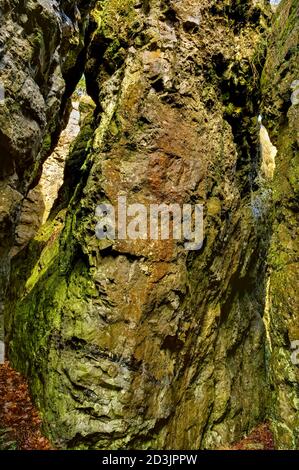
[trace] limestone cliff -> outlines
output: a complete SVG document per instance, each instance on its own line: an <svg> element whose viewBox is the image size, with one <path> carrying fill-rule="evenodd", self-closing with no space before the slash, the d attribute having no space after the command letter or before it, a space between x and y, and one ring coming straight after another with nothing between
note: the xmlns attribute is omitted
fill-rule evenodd
<svg viewBox="0 0 299 470"><path fill-rule="evenodd" d="M72 92L80 75L82 68L80 64L84 55L85 33L88 23L88 11L93 3L85 0L74 1L66 0L0 0L0 219L0 324L2 316L4 292L8 281L10 250L14 242L14 234L24 196L27 196L29 189L37 184L41 171L42 163L54 147L67 117L67 100Z"/></svg>
<svg viewBox="0 0 299 470"><path fill-rule="evenodd" d="M11 362L28 377L34 398L43 415L45 431L58 448L136 449L213 449L225 446L270 417L273 423L277 447L298 447L296 430L298 415L295 398L299 370L292 366L290 343L297 335L295 283L296 279L296 177L294 128L297 124L295 49L296 1L284 0L278 8L262 78L271 13L267 0L194 0L174 1L98 0L91 12L85 51L80 73L85 72L88 92L97 108L88 112L65 164L64 182L49 218L28 246L14 258L5 311L7 345ZM204 240L200 250L186 251L183 241L139 239L98 239L95 232L97 222L96 207L103 202L117 206L118 196L126 196L128 204L202 204L204 208ZM260 149L258 115L261 111L267 131L268 148L277 150L269 165ZM61 111L52 120L59 127Z"/></svg>
<svg viewBox="0 0 299 470"><path fill-rule="evenodd" d="M14 263L13 284L22 290L17 304L15 287L11 289L7 317L10 357L31 379L33 394L43 412L47 430L56 444L64 447L129 448L214 448L232 441L264 419L266 406L265 387L263 308L263 269L256 248L259 243L250 202L250 190L258 164L256 116L258 112L258 84L261 55L260 43L266 30L268 11L264 2L249 1L244 5L228 1L151 2L146 6L131 0L124 1L98 1L92 15L94 26L86 66L87 88L98 106L94 119L95 132L90 137L84 164L73 182L73 193L65 215L64 209L42 229L23 256ZM115 205L120 194L125 194L129 203L203 203L205 208L205 239L201 251L192 253L175 241L99 241L95 236L95 205L109 201Z"/></svg>
<svg viewBox="0 0 299 470"><path fill-rule="evenodd" d="M299 369L296 351L299 344L299 298L298 294L299 262L298 203L299 189L299 154L298 150L299 136L299 103L296 99L296 83L299 84L299 56L298 52L299 38L299 5L297 1L288 0L281 3L277 11L269 46L266 63L262 78L263 107L262 111L270 129L271 137L277 148L275 179L271 187L273 198L273 224L268 259L266 322L268 332L267 359L269 370L269 380L271 389L270 414L277 445L282 449L299 449Z"/></svg>
<svg viewBox="0 0 299 470"><path fill-rule="evenodd" d="M13 257L29 243L34 237L42 224L46 222L54 204L57 199L60 188L63 184L64 178L65 161L69 153L71 145L77 136L80 130L80 122L79 101L72 102L72 109L67 126L61 133L59 140L52 154L48 157L44 163L41 176L38 185L31 189L22 203L18 220L15 230L15 236L14 245L10 252Z"/></svg>

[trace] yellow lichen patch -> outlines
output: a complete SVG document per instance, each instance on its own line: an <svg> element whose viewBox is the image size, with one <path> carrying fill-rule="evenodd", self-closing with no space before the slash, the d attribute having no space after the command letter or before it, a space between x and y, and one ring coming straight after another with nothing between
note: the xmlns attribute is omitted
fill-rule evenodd
<svg viewBox="0 0 299 470"><path fill-rule="evenodd" d="M46 244L26 283L25 288L26 295L31 291L38 281L46 272L49 267L54 260L59 254L59 236L63 228L63 222L57 222L55 219L54 223L50 223L41 229L37 235L35 240L38 242L42 242Z"/></svg>

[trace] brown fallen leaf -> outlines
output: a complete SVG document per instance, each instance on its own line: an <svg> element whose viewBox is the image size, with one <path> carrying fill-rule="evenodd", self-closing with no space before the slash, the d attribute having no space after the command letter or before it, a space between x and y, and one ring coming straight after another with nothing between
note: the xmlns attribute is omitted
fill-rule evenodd
<svg viewBox="0 0 299 470"><path fill-rule="evenodd" d="M38 413L32 403L27 383L20 374L11 368L8 362L3 363L5 364L0 364L0 421L1 425L0 436L0 448L7 449L30 450L51 450L52 448L48 440L42 435L41 428L42 422Z"/></svg>

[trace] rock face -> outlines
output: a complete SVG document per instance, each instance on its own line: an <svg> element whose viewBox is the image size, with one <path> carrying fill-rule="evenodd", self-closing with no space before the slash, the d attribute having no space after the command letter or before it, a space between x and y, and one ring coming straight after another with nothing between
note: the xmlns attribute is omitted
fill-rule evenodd
<svg viewBox="0 0 299 470"><path fill-rule="evenodd" d="M261 174L265 179L272 180L274 176L275 169L276 163L275 159L277 154L277 149L272 143L269 136L267 129L261 124L260 131L260 140L261 162L262 160L261 169Z"/></svg>
<svg viewBox="0 0 299 470"><path fill-rule="evenodd" d="M45 162L43 168L43 172L39 183L39 187L45 201L45 211L43 215L43 223L45 223L49 215L64 180L64 174L65 162L70 150L71 145L80 132L80 120L79 101L72 102L72 108L68 124L61 134L57 146L52 154Z"/></svg>
<svg viewBox="0 0 299 470"><path fill-rule="evenodd" d="M253 0L243 2L202 0L137 2L133 0L101 0L93 11L94 25L86 68L87 88L98 106L93 121L87 120L67 162L65 182L57 215L44 225L30 245L14 260L6 316L10 358L16 366L30 377L32 393L44 416L46 430L56 445L66 448L145 448L182 449L215 448L233 441L265 418L267 395L264 347L265 336L262 318L265 307L265 268L266 246L251 203L251 189L258 170L258 127L259 70L262 53L260 44L266 32L268 9L266 2ZM204 204L204 242L200 251L187 251L182 243L174 240L98 240L95 235L95 207L102 202L116 205L120 195L127 197L128 204Z"/></svg>
<svg viewBox="0 0 299 470"><path fill-rule="evenodd" d="M66 103L81 73L80 63L84 50L84 37L87 24L87 14L92 2L83 0L77 1L61 0L0 0L0 7L0 222L1 237L0 242L0 310L3 301L4 293L8 279L10 250L14 242L14 232L23 198L28 194L29 189L37 183L43 162L53 148L64 122Z"/></svg>
<svg viewBox="0 0 299 470"><path fill-rule="evenodd" d="M275 177L271 188L273 192L273 216L274 220L268 257L269 275L267 282L267 304L266 315L267 335L267 359L269 370L269 380L271 387L270 415L277 446L282 449L299 449L299 341L299 299L298 294L299 260L298 206L299 186L299 155L298 151L299 137L299 108L296 99L296 88L299 77L299 62L298 49L299 27L298 22L299 6L297 1L286 0L280 3L275 21L265 67L262 78L263 112L273 142L277 148Z"/></svg>
<svg viewBox="0 0 299 470"><path fill-rule="evenodd" d="M79 101L72 102L72 108L67 126L61 133L59 140L52 154L48 157L43 166L42 173L39 184L28 193L22 204L18 221L15 231L15 242L10 254L13 257L29 243L35 236L42 224L46 222L50 214L52 208L58 196L59 191L64 181L64 172L66 159L69 154L71 145L77 136L80 130L80 122Z"/></svg>

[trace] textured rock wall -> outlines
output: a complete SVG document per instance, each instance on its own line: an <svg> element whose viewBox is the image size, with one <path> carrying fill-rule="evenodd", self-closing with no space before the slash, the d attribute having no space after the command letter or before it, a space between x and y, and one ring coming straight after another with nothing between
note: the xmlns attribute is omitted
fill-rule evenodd
<svg viewBox="0 0 299 470"><path fill-rule="evenodd" d="M80 131L80 122L79 101L72 102L72 109L67 126L61 133L59 140L52 154L48 157L44 163L40 180L38 185L31 189L22 203L17 225L15 229L15 238L14 245L11 251L12 258L29 243L34 237L43 223L45 223L58 196L59 191L64 181L64 174L65 162L70 150L71 145Z"/></svg>
<svg viewBox="0 0 299 470"><path fill-rule="evenodd" d="M82 69L80 64L84 50L84 38L88 17L88 10L93 2L83 0L77 1L61 0L0 0L0 88L4 93L0 105L0 264L0 311L6 286L8 281L10 250L14 242L14 233L22 202L31 187L38 182L43 161L54 147L65 119L66 100L71 94ZM32 215L33 223L36 216Z"/></svg>
<svg viewBox="0 0 299 470"><path fill-rule="evenodd" d="M299 363L298 359L299 321L299 305L298 290L299 268L298 200L299 192L299 154L298 150L299 136L299 102L296 98L296 88L299 84L299 57L298 53L299 33L299 6L297 0L286 0L281 2L276 14L265 67L262 78L263 106L262 112L268 125L272 140L278 149L274 181L271 187L273 198L273 225L268 259L269 271L267 286L266 324L267 328L267 352L270 384L271 388L270 415L277 447L283 449L299 449Z"/></svg>
<svg viewBox="0 0 299 470"><path fill-rule="evenodd" d="M237 439L265 417L266 401L263 312L265 295L263 258L267 248L251 200L251 189L259 166L256 117L258 113L259 72L263 56L262 44L267 26L268 10L264 1L154 1L148 2L106 0L98 2L93 14L94 27L86 65L87 89L98 106L94 120L86 122L67 163L66 178L56 216L45 225L27 248L15 261L6 314L10 357L14 364L30 377L32 392L43 414L47 431L57 446L75 448L215 448ZM181 243L173 241L99 241L95 236L95 207L102 202L116 203L118 194L126 195L129 203L203 203L205 209L204 244L199 252L187 252Z"/></svg>

